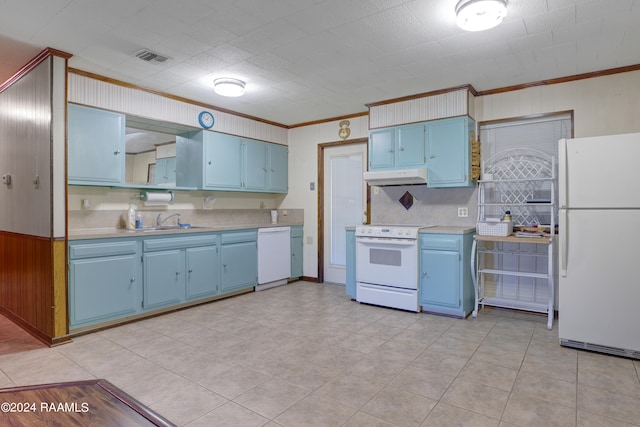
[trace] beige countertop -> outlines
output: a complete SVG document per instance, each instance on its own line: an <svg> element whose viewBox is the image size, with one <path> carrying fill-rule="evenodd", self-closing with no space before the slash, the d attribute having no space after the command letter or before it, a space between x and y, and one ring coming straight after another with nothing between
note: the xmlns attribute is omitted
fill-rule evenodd
<svg viewBox="0 0 640 427"><path fill-rule="evenodd" d="M430 234L464 234L473 233L476 231L476 227L463 226L436 226L432 227L427 227L420 229L419 233Z"/></svg>
<svg viewBox="0 0 640 427"><path fill-rule="evenodd" d="M244 224L222 225L200 226L195 226L188 228L176 228L155 230L149 229L134 230L115 228L99 228L77 229L70 229L68 232L68 240L76 240L106 238L139 237L161 235L185 234L211 232L264 228L273 227L300 226L304 224L263 224Z"/></svg>

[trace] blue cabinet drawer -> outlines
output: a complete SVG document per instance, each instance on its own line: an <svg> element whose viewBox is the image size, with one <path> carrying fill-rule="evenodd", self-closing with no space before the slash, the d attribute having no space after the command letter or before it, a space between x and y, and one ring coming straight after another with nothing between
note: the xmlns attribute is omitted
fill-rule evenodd
<svg viewBox="0 0 640 427"><path fill-rule="evenodd" d="M459 238L447 236L430 235L420 235L420 245L421 249L449 250L453 250L456 251L460 249L461 239Z"/></svg>
<svg viewBox="0 0 640 427"><path fill-rule="evenodd" d="M241 232L237 232L223 233L221 237L223 245L226 244L246 242L257 241L257 231L243 231Z"/></svg>
<svg viewBox="0 0 640 427"><path fill-rule="evenodd" d="M71 243L69 247L69 259L75 259L101 257L120 255L136 254L137 242L135 241L113 241L115 242L93 243L83 243L79 244L75 243Z"/></svg>
<svg viewBox="0 0 640 427"><path fill-rule="evenodd" d="M176 237L152 239L146 239L143 243L143 248L145 252L150 251L156 251L170 249L177 249L198 246L216 245L218 242L218 235L214 235L206 234L208 235L203 235L184 237Z"/></svg>

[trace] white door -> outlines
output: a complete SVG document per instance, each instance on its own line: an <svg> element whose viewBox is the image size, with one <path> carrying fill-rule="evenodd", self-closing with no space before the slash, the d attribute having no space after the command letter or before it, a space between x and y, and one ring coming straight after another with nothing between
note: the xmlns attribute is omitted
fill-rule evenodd
<svg viewBox="0 0 640 427"><path fill-rule="evenodd" d="M324 281L333 283L346 284L346 240L345 227L360 225L366 220L366 185L362 178L367 164L366 153L366 143L344 145L324 148Z"/></svg>

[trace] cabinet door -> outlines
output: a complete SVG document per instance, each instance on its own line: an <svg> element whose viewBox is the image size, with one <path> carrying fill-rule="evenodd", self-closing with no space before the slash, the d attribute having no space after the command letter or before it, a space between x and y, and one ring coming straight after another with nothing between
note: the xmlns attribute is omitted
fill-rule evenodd
<svg viewBox="0 0 640 427"><path fill-rule="evenodd" d="M242 141L243 147L243 189L250 191L265 191L267 178L266 157L266 143L253 140L246 139Z"/></svg>
<svg viewBox="0 0 640 427"><path fill-rule="evenodd" d="M125 115L103 110L81 106L73 104L68 104L68 179L70 183L78 182L100 185L124 184L125 162Z"/></svg>
<svg viewBox="0 0 640 427"><path fill-rule="evenodd" d="M424 166L426 162L425 124L417 124L413 125L401 126L398 130L398 166L403 168Z"/></svg>
<svg viewBox="0 0 640 427"><path fill-rule="evenodd" d="M155 171L154 184L159 185L165 184L176 183L176 157L169 157L165 158L156 159L156 167Z"/></svg>
<svg viewBox="0 0 640 427"><path fill-rule="evenodd" d="M106 257L71 260L69 264L69 292L70 328L75 328L134 314L140 310L140 296L138 280L139 255L123 255Z"/></svg>
<svg viewBox="0 0 640 427"><path fill-rule="evenodd" d="M187 268L186 285L186 299L194 299L214 295L218 293L219 283L219 251L217 246L203 246L205 247L186 248L186 264Z"/></svg>
<svg viewBox="0 0 640 427"><path fill-rule="evenodd" d="M394 128L388 128L371 131L369 135L369 170L392 168L395 164L395 158L396 132Z"/></svg>
<svg viewBox="0 0 640 427"><path fill-rule="evenodd" d="M347 230L346 233L346 292L351 298L356 299L356 249L355 230Z"/></svg>
<svg viewBox="0 0 640 427"><path fill-rule="evenodd" d="M267 156L268 162L267 171L268 175L267 190L271 192L284 193L288 193L288 147L286 146L275 144L267 144Z"/></svg>
<svg viewBox="0 0 640 427"><path fill-rule="evenodd" d="M185 276L184 253L180 250L171 250L167 251L153 252L144 254L144 287L143 300L145 309L149 309L158 308L179 303L184 301L185 289Z"/></svg>
<svg viewBox="0 0 640 427"><path fill-rule="evenodd" d="M428 161L428 185L432 187L452 187L470 185L469 176L469 150L468 117L459 117L429 122L427 126Z"/></svg>
<svg viewBox="0 0 640 427"><path fill-rule="evenodd" d="M458 251L450 251L427 249L422 249L420 264L421 268L420 299L422 305L438 305L448 307L458 307L461 305L460 296L460 284L459 269L460 257Z"/></svg>
<svg viewBox="0 0 640 427"><path fill-rule="evenodd" d="M222 245L221 254L222 271L221 272L221 288L223 292L231 291L249 287L255 286L257 282L257 250L256 241L251 242L245 242Z"/></svg>
<svg viewBox="0 0 640 427"><path fill-rule="evenodd" d="M301 277L303 273L303 226L291 226L291 239L290 243L291 257L291 276L289 277L296 278Z"/></svg>
<svg viewBox="0 0 640 427"><path fill-rule="evenodd" d="M241 139L232 135L220 134L212 132L204 132L204 180L205 188L214 189L241 189Z"/></svg>

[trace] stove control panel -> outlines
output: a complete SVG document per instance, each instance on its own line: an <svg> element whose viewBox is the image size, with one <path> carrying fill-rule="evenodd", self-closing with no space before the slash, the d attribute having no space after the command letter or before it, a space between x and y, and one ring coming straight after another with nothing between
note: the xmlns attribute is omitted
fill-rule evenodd
<svg viewBox="0 0 640 427"><path fill-rule="evenodd" d="M403 226L370 226L362 226L356 227L356 236L367 237L402 239L416 239L418 235L418 232L421 227Z"/></svg>

